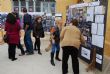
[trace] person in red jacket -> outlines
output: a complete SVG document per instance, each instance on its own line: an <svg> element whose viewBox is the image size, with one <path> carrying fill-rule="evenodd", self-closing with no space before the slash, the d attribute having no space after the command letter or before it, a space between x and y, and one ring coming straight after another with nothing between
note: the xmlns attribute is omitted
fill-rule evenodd
<svg viewBox="0 0 110 74"><path fill-rule="evenodd" d="M21 28L19 24L16 19L15 15L13 13L9 13L7 16L6 22L5 25L5 30L8 37L8 49L9 59L11 59L13 61L17 60L17 58L15 58L16 51L16 47L19 43L20 39L20 34L19 36L20 31L20 27Z"/></svg>

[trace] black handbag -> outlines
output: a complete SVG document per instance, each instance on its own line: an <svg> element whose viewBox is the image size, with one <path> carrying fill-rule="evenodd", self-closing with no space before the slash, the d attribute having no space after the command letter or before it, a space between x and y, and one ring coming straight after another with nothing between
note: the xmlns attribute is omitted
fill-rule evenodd
<svg viewBox="0 0 110 74"><path fill-rule="evenodd" d="M7 43L8 43L8 39L9 39L7 34L5 34L3 38L4 42Z"/></svg>

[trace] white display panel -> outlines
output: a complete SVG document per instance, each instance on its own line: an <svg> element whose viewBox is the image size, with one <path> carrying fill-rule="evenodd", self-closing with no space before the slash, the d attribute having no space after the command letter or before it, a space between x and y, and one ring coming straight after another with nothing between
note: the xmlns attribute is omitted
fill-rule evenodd
<svg viewBox="0 0 110 74"><path fill-rule="evenodd" d="M86 49L87 48L82 47L81 55L85 58L89 60L90 60L90 50Z"/></svg>
<svg viewBox="0 0 110 74"><path fill-rule="evenodd" d="M96 62L100 64L102 64L102 55L96 54Z"/></svg>
<svg viewBox="0 0 110 74"><path fill-rule="evenodd" d="M96 6L95 9L95 14L105 14L105 7L103 6Z"/></svg>
<svg viewBox="0 0 110 74"><path fill-rule="evenodd" d="M96 15L95 18L95 23L103 24L104 22L104 15Z"/></svg>
<svg viewBox="0 0 110 74"><path fill-rule="evenodd" d="M86 20L88 21L92 21L93 23L94 19L94 7L87 7L87 16Z"/></svg>
<svg viewBox="0 0 110 74"><path fill-rule="evenodd" d="M100 35L104 35L104 24L98 24L98 29L97 34Z"/></svg>
<svg viewBox="0 0 110 74"><path fill-rule="evenodd" d="M91 27L92 25L91 33L93 34L97 34L98 24L94 23L92 23Z"/></svg>
<svg viewBox="0 0 110 74"><path fill-rule="evenodd" d="M104 36L92 35L92 44L99 47L103 48L104 40Z"/></svg>

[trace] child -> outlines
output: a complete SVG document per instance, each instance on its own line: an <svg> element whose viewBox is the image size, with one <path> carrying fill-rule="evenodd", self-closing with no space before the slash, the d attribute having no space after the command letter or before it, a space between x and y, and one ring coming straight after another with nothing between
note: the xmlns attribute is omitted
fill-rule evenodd
<svg viewBox="0 0 110 74"><path fill-rule="evenodd" d="M60 32L58 27L54 28L54 30L52 33L51 31L50 40L52 46L51 50L52 48L51 53L51 58L50 63L53 65L51 66L55 66L54 59L54 54L56 51L56 58L55 59L59 61L61 61L61 59L59 58L60 44Z"/></svg>

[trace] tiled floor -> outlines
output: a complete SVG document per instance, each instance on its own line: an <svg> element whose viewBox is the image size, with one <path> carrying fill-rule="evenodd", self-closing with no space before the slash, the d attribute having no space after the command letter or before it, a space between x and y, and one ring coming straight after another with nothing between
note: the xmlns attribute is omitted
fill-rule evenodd
<svg viewBox="0 0 110 74"><path fill-rule="evenodd" d="M42 56L37 54L37 52L35 52L35 54L30 56L24 55L26 56L18 56L19 52L20 53L19 49L17 49L17 53L16 56L18 59L18 60L13 62L8 59L7 56L8 58L7 54L8 56L7 51L7 44L1 45L0 46L0 74L62 74L61 63L62 62L55 61L56 66L55 67L51 66L50 61L50 52L45 52L44 48L48 45L48 41L45 39L43 39L42 42L42 51L43 55ZM80 63L80 74L95 74L92 72L86 72L86 70L85 70L87 66L88 65L84 64L81 60ZM69 73L67 74L73 74L72 72L71 61L70 59L69 62ZM62 54L61 52L60 54Z"/></svg>
<svg viewBox="0 0 110 74"><path fill-rule="evenodd" d="M62 63L57 61L55 61L56 66L55 67L51 66L50 61L50 52L45 52L45 48L48 46L49 42L49 40L48 42L49 38L46 34L46 37L41 41L42 45L41 47L43 55L42 56L37 54L37 52L35 52L35 54L30 56L24 55L26 56L18 56L20 52L19 48L18 50L17 48L17 52L16 56L18 59L18 60L13 62L8 59L8 55L7 50L8 52L7 48L7 44L0 45L0 74L62 74L62 70L61 67ZM97 70L88 72L86 72L86 69L88 65L83 61L79 59L80 61L80 74L109 74L110 72L110 61L106 59L104 59L104 63L103 70L105 70L101 72ZM69 66L69 73L67 74L73 74L72 69L71 59L69 58L68 64ZM62 54L62 50L60 53L60 58ZM33 40L34 42L34 39ZM23 44L23 41L22 42Z"/></svg>

